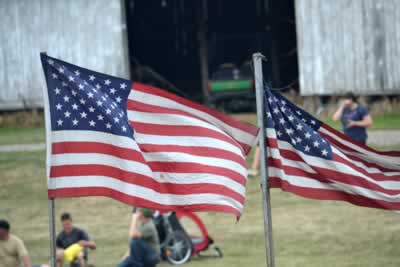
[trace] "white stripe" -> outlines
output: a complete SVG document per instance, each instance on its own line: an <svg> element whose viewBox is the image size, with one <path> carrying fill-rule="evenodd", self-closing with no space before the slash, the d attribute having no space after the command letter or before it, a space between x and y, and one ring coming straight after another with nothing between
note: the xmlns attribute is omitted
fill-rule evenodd
<svg viewBox="0 0 400 267"><path fill-rule="evenodd" d="M147 162L169 162L190 163L194 163L223 168L229 169L243 176L244 178L247 177L247 169L241 165L233 161L225 159L212 157L212 154L208 157L193 155L185 153L173 152L145 152L143 154Z"/></svg>
<svg viewBox="0 0 400 267"><path fill-rule="evenodd" d="M133 139L134 138L129 138L124 136L120 136L103 132L82 130L75 130L77 131L69 130L64 131L52 131L52 143L65 142L97 142L101 143L108 144L124 148L140 151L140 150L137 144Z"/></svg>
<svg viewBox="0 0 400 267"><path fill-rule="evenodd" d="M280 178L284 180L293 185L306 188L322 189L329 190L340 191L355 195L363 196L372 199L383 200L389 202L400 202L400 194L394 195L390 195L376 191L367 189L360 187L337 182L333 181L333 183L323 183L319 181L309 178L301 176L297 176L289 175L285 174L281 169L273 167L269 167L268 170L270 176L275 176Z"/></svg>
<svg viewBox="0 0 400 267"><path fill-rule="evenodd" d="M126 171L141 174L149 177L153 177L153 173L147 164L145 164L135 161L123 159L115 156L95 153L68 153L64 154L56 154L51 156L52 166L77 165L101 165L114 167Z"/></svg>
<svg viewBox="0 0 400 267"><path fill-rule="evenodd" d="M202 120L188 116L175 114L153 113L148 112L136 111L128 110L128 119L134 123L136 122L162 125L171 126L169 125L178 126L193 126L202 127L206 129L204 130L209 130L217 132L233 140L235 140L225 132L216 126Z"/></svg>
<svg viewBox="0 0 400 267"><path fill-rule="evenodd" d="M155 95L146 93L133 89L129 95L129 99L133 100L147 104L150 103L162 107L181 110L189 113L198 117L206 120L222 129L230 135L236 140L242 143L244 143L250 146L254 145L255 141L254 136L249 133L242 130L234 127L205 112L187 106L179 103L168 98L162 97Z"/></svg>
<svg viewBox="0 0 400 267"><path fill-rule="evenodd" d="M333 133L329 131L323 127L322 127L318 130L327 135L328 135L344 145L350 148L359 152L361 153L356 153L355 156L362 157L363 159L380 165L385 164L385 165L390 164L391 166L395 166L395 168L400 170L400 157L391 156L374 153L363 148L352 143L342 139ZM352 153L354 152L349 152L344 149L338 148L339 149L346 153Z"/></svg>
<svg viewBox="0 0 400 267"><path fill-rule="evenodd" d="M162 172L154 172L154 176L156 177L157 182L162 183L187 184L210 184L221 185L226 187L244 196L246 190L245 186L240 184L228 177L219 175L204 173L184 173Z"/></svg>
<svg viewBox="0 0 400 267"><path fill-rule="evenodd" d="M292 147L292 145L284 141L278 140L278 147L282 149L288 150L296 153L312 168L313 166L330 170L338 173L347 174L353 175L360 179L370 182L379 186L385 189L394 190L400 190L400 180L379 181L372 178L361 173L346 165L345 164L330 160L326 160L321 158L307 155L299 151ZM286 158L282 157L278 149L269 149L270 153L273 158L280 159L286 166ZM298 166L294 166L292 167L298 167L301 171L302 167ZM304 170L309 171L309 167L308 169L302 169ZM313 170L312 173L318 173Z"/></svg>
<svg viewBox="0 0 400 267"><path fill-rule="evenodd" d="M100 176L85 176L85 180L79 177L60 177L49 180L49 189L79 188L92 187L102 187L112 189L130 196L142 198L163 205L178 205L182 206L196 204L215 204L229 206L242 212L243 206L239 202L229 197L216 194L199 194L185 195L167 194L159 193L151 189L144 187L128 183L108 177Z"/></svg>
<svg viewBox="0 0 400 267"><path fill-rule="evenodd" d="M138 143L144 145L144 144L151 145L172 145L190 147L203 147L216 148L224 150L229 151L243 157L242 150L235 146L231 144L221 140L209 137L182 136L165 136L157 135L143 134L139 132L135 132L135 138Z"/></svg>

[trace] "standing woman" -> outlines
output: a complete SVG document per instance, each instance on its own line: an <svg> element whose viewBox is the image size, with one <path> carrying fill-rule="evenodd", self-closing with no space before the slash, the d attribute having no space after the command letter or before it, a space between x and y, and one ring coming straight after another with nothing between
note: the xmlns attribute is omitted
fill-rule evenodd
<svg viewBox="0 0 400 267"><path fill-rule="evenodd" d="M358 103L357 99L353 93L347 93L344 98L339 107L332 117L332 119L336 121L341 120L343 128L344 134L345 134L355 141L366 144L367 138L367 133L366 128L372 125L372 119L366 107Z"/></svg>

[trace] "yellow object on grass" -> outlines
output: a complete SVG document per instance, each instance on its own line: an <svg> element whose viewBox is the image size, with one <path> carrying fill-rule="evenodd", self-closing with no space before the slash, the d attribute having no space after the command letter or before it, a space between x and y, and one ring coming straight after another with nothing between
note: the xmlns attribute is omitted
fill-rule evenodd
<svg viewBox="0 0 400 267"><path fill-rule="evenodd" d="M68 247L64 250L64 261L68 262L66 263L71 263L79 254L83 249L84 248L80 245L78 244L74 244Z"/></svg>

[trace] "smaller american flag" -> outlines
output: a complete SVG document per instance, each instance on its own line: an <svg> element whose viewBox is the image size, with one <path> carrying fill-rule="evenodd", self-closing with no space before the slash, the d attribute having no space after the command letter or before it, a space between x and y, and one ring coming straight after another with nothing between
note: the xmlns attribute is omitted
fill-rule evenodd
<svg viewBox="0 0 400 267"><path fill-rule="evenodd" d="M268 158L268 172L271 186L309 198L325 200L341 200L350 202L357 205L378 208L400 210L400 152L380 152L352 140L340 132L330 127L296 106L284 97L278 93L265 88L267 148Z"/></svg>

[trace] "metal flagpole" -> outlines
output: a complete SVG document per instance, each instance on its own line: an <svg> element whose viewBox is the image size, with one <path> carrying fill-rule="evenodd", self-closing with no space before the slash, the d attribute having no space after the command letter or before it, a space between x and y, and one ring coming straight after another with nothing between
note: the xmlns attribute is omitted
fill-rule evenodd
<svg viewBox="0 0 400 267"><path fill-rule="evenodd" d="M50 169L51 163L50 165L51 151L51 124L49 106L49 100L47 91L47 87L43 87L44 114L45 118L46 140L46 172L48 185L49 185ZM56 235L55 230L56 232L55 225L55 202L54 198L49 198L48 201L49 223L50 252L51 260L50 258L51 267L56 267ZM42 60L46 60L47 56L47 52L41 52L40 54ZM46 73L45 71L46 84L48 84Z"/></svg>
<svg viewBox="0 0 400 267"><path fill-rule="evenodd" d="M51 257L50 264L51 262L51 267L56 267L56 245L55 234L56 236L55 229L55 200L52 198L48 200L49 217L49 221L50 241L50 253Z"/></svg>
<svg viewBox="0 0 400 267"><path fill-rule="evenodd" d="M264 230L266 247L267 265L269 267L275 267L274 250L273 244L272 225L272 219L270 197L270 193L268 181L267 164L267 155L265 141L266 135L265 118L264 83L262 67L262 61L264 57L261 53L253 53L253 59L254 69L256 90L257 112L257 117L258 125L260 129L259 143L260 153L260 165L261 181L262 199L264 219Z"/></svg>

